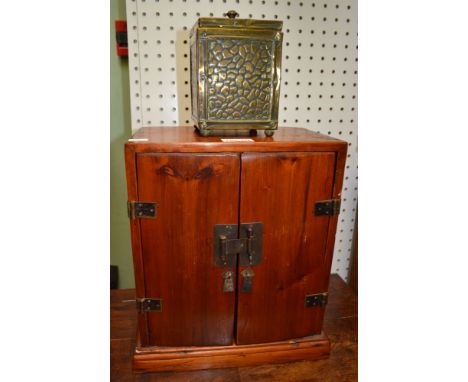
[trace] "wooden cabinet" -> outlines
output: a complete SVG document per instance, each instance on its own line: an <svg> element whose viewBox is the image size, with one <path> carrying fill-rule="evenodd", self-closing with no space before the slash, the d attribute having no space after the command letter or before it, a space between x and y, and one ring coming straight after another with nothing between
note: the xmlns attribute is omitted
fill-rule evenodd
<svg viewBox="0 0 468 382"><path fill-rule="evenodd" d="M142 128L126 146L126 160L129 206L138 307L139 339L134 358L135 371L194 369L289 361L325 357L329 351L329 341L321 330L332 259L347 143L298 128L283 128L273 137L201 137L190 127Z"/></svg>

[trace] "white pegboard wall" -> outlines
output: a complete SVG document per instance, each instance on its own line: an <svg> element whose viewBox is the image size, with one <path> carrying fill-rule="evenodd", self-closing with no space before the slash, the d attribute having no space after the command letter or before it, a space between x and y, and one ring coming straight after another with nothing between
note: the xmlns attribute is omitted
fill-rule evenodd
<svg viewBox="0 0 468 382"><path fill-rule="evenodd" d="M272 0L127 0L127 14L130 79L132 130L136 130L142 126L179 125L191 124L189 31L199 17L222 17L230 9L236 10L242 18L283 20L283 49L281 91L279 114L279 128L286 126L303 127L345 140L349 144L342 198L342 208L339 218L332 270L347 280L349 268L357 200L357 0L276 1Z"/></svg>

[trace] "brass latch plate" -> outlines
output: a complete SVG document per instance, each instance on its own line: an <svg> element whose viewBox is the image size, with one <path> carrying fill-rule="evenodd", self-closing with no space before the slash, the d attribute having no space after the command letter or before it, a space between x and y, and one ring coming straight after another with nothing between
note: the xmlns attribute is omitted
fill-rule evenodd
<svg viewBox="0 0 468 382"><path fill-rule="evenodd" d="M216 266L225 267L233 267L236 263L236 255L239 254L240 265L244 266L255 265L261 263L262 253L263 224L259 222L254 223L230 224L218 224L214 226L214 262Z"/></svg>
<svg viewBox="0 0 468 382"><path fill-rule="evenodd" d="M151 202L128 201L127 203L128 215L130 219L141 218L155 218L157 214L157 203Z"/></svg>
<svg viewBox="0 0 468 382"><path fill-rule="evenodd" d="M313 307L322 307L326 305L328 301L328 293L320 293L318 294L314 294L306 295L305 298L305 306L306 308Z"/></svg>
<svg viewBox="0 0 468 382"><path fill-rule="evenodd" d="M238 234L238 224L216 224L214 227L214 265L221 267L231 267L235 266L236 262L235 254L239 252L241 243L237 240ZM222 238L226 240L222 246Z"/></svg>
<svg viewBox="0 0 468 382"><path fill-rule="evenodd" d="M136 300L137 303L137 307L138 311L143 312L161 312L162 310L162 299L142 298Z"/></svg>
<svg viewBox="0 0 468 382"><path fill-rule="evenodd" d="M339 199L330 199L332 200L327 200L319 201L315 203L315 216L323 216L323 215L327 216L338 215L340 211L341 200Z"/></svg>

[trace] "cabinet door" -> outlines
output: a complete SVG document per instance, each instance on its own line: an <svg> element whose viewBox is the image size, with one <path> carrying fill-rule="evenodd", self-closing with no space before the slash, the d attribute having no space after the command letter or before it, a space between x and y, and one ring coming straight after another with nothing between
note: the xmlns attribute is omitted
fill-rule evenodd
<svg viewBox="0 0 468 382"><path fill-rule="evenodd" d="M298 153L243 153L242 158L240 223L263 222L263 255L261 263L252 267L254 273L251 293L243 293L240 285L243 281L241 273L246 267L241 265L239 272L237 331L237 344L247 344L277 341L307 336L321 332L324 309L319 307L305 308L305 295L327 291L329 270L325 263L325 255L328 227L330 218L326 216L314 216L314 205L316 201L331 199L335 165L335 153L327 153L296 152Z"/></svg>
<svg viewBox="0 0 468 382"><path fill-rule="evenodd" d="M157 217L153 219L140 219L142 251L146 298L162 298L162 311L146 313L150 345L167 346L215 345L227 345L233 343L235 292L223 292L223 273L227 269L213 265L213 228L215 224L238 224L240 160L239 154L139 154L137 160L138 196L140 201L157 202Z"/></svg>

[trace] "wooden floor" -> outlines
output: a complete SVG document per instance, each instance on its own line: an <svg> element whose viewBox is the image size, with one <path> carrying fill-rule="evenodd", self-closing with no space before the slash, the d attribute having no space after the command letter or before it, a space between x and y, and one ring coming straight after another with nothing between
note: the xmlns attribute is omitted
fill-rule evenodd
<svg viewBox="0 0 468 382"><path fill-rule="evenodd" d="M338 382L357 381L357 340L358 336L357 297L338 275L332 275L329 290L329 299L326 312L324 328L331 341L331 354L329 359L317 361L305 361L286 364L189 372L172 372L136 375L132 375L131 364L131 358L134 346L134 338L136 330L135 303L130 301L134 296L134 289L111 290L110 333L110 356L111 362L110 367L111 381L180 382L234 382L238 381L243 382L263 381L274 382L295 382L334 381Z"/></svg>

